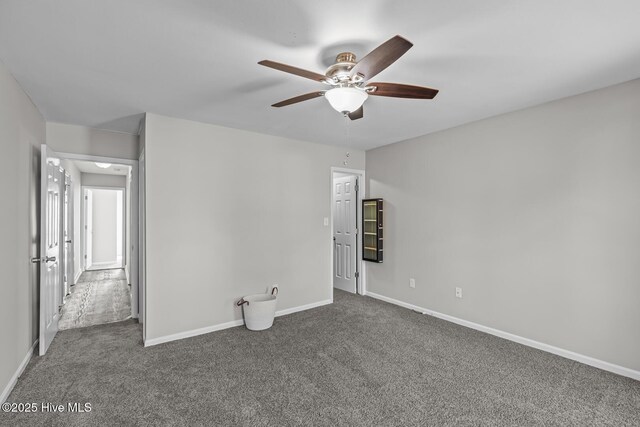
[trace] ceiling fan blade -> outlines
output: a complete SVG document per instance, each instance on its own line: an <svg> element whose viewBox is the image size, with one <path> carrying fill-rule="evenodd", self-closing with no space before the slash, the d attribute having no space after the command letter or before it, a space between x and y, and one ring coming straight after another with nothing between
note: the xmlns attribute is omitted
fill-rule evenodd
<svg viewBox="0 0 640 427"><path fill-rule="evenodd" d="M414 45L402 37L397 35L382 44L368 54L354 66L351 72L351 76L361 75L364 81L373 77L386 68L398 59Z"/></svg>
<svg viewBox="0 0 640 427"><path fill-rule="evenodd" d="M288 65L268 60L259 61L258 64L275 69L281 71L296 75L313 80L322 82L328 79L325 75L306 70Z"/></svg>
<svg viewBox="0 0 640 427"><path fill-rule="evenodd" d="M360 107L360 108L348 114L348 117L352 120L356 120L362 118L363 118L363 106Z"/></svg>
<svg viewBox="0 0 640 427"><path fill-rule="evenodd" d="M373 82L367 83L367 87L375 87L375 90L367 92L369 95L376 96L382 96L403 98L426 99L433 99L438 94L439 90L425 87L416 86L392 83Z"/></svg>
<svg viewBox="0 0 640 427"><path fill-rule="evenodd" d="M308 100L323 96L325 92L317 91L318 92L313 92L298 96L273 104L272 107L282 107Z"/></svg>

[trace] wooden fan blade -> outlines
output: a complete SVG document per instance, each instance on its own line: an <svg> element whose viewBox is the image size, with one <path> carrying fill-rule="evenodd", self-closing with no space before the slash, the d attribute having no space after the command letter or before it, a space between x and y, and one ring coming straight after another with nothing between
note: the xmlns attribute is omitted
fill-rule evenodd
<svg viewBox="0 0 640 427"><path fill-rule="evenodd" d="M375 87L375 90L367 92L369 95L376 96L382 96L403 98L426 99L432 99L440 92L436 89L424 87L400 84L393 83L373 82L371 83L367 83L367 87Z"/></svg>
<svg viewBox="0 0 640 427"><path fill-rule="evenodd" d="M351 76L361 75L364 81L373 77L393 63L411 48L413 44L400 36L395 36L382 44L372 51L356 64L351 71Z"/></svg>
<svg viewBox="0 0 640 427"><path fill-rule="evenodd" d="M348 114L348 117L352 120L356 120L362 118L363 118L363 107L362 105L359 109L352 112Z"/></svg>
<svg viewBox="0 0 640 427"><path fill-rule="evenodd" d="M308 93L303 95L297 96L277 103L272 105L272 107L282 107L308 100L323 96L324 92L317 91L317 92Z"/></svg>
<svg viewBox="0 0 640 427"><path fill-rule="evenodd" d="M321 82L325 81L328 78L324 75L310 71L299 68L276 62L268 60L259 61L258 64L275 69L281 71L296 75L313 80Z"/></svg>

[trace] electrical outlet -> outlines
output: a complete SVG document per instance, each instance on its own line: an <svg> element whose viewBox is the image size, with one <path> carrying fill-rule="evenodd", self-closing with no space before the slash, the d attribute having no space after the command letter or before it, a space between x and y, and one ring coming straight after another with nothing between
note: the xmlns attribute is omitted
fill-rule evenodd
<svg viewBox="0 0 640 427"><path fill-rule="evenodd" d="M463 288L457 287L455 289L455 294L457 298L463 298L462 289Z"/></svg>
<svg viewBox="0 0 640 427"><path fill-rule="evenodd" d="M410 288L415 288L416 286L415 280L414 278L410 278L409 280L409 284Z"/></svg>

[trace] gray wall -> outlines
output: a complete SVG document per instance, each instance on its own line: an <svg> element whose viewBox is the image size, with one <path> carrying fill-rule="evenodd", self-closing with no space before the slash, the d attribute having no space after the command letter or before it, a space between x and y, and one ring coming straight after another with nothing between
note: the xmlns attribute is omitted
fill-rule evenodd
<svg viewBox="0 0 640 427"><path fill-rule="evenodd" d="M138 136L130 134L95 129L82 126L64 124L48 122L46 125L47 139L47 144L56 151L61 152L119 158L137 160L139 152Z"/></svg>
<svg viewBox="0 0 640 427"><path fill-rule="evenodd" d="M243 295L264 292L275 283L280 285L278 310L287 309L331 299L331 229L323 224L323 217L331 217L331 166L341 166L345 156L344 149L148 114L146 120L146 298L146 338L151 339L240 319L242 311L233 304ZM364 169L364 152L351 149L350 167Z"/></svg>
<svg viewBox="0 0 640 427"><path fill-rule="evenodd" d="M367 266L369 291L636 370L640 367L640 80L634 81L482 121L366 152L369 196L385 198L385 263ZM455 299L454 287L463 287L463 299ZM416 279L416 289L408 287L410 276Z"/></svg>
<svg viewBox="0 0 640 427"><path fill-rule="evenodd" d="M11 379L37 338L38 333L37 294L38 266L30 262L30 258L39 256L39 196L40 144L45 143L45 122L40 113L1 62L0 64L0 140L2 144L2 166L0 170L0 197L2 201L0 212L0 234L2 241L0 248L0 259L2 263L2 276L0 287L0 378L0 393L4 396Z"/></svg>
<svg viewBox="0 0 640 427"><path fill-rule="evenodd" d="M86 173L82 172L82 186L108 187L127 188L127 177L123 175L114 175L100 174Z"/></svg>

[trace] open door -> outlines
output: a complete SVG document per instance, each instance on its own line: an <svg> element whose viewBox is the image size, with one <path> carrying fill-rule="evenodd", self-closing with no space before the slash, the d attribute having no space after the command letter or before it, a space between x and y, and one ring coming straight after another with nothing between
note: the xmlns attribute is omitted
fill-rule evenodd
<svg viewBox="0 0 640 427"><path fill-rule="evenodd" d="M60 287L62 286L60 264L62 244L62 226L64 183L64 173L60 165L60 157L43 143L41 147L41 200L40 207L41 211L40 244L40 311L39 334L39 354L44 355L55 336L58 330L59 306L62 302Z"/></svg>

